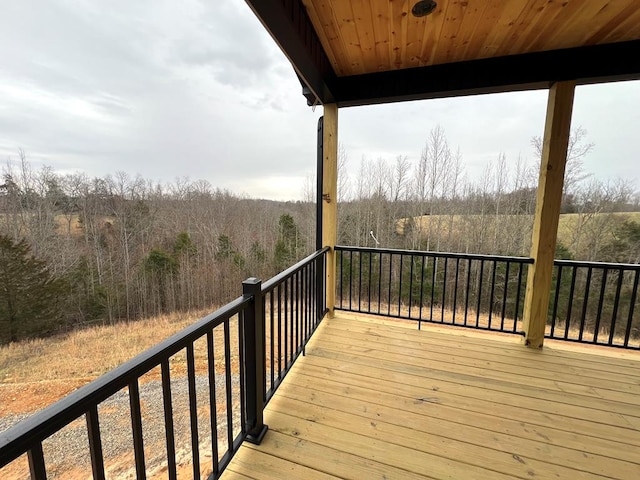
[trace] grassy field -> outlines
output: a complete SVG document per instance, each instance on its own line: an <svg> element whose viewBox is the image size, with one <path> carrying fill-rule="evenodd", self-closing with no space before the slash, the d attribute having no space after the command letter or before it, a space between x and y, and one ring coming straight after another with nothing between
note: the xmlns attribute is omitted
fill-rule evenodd
<svg viewBox="0 0 640 480"><path fill-rule="evenodd" d="M416 227L426 234L429 228L430 221L433 229L440 227L441 236L447 236L450 223L452 227L452 235L462 235L467 229L484 222L484 228L490 232L514 221L519 220L520 226L525 219L529 219L526 223L530 233L533 223L533 216L511 215L488 215L483 218L479 215L454 215L452 224L449 215L425 215L413 217ZM575 212L571 214L561 214L558 229L558 241L569 246L572 242L573 236L581 216ZM640 223L640 212L616 212L609 214L595 214L586 222L595 223L593 219L601 219L606 215L611 215L615 222L608 222L604 228L610 228L614 225L626 220ZM404 234L407 219L402 219L397 222L396 230L400 235ZM613 228L608 234L613 240Z"/></svg>
<svg viewBox="0 0 640 480"><path fill-rule="evenodd" d="M561 214L558 229L558 239L566 245L570 243L574 232L575 232L580 216L579 214ZM595 214L596 218L605 215L611 215L615 221L607 225L610 227L624 221L632 221L640 224L640 212L616 212L609 214ZM612 238L613 232L611 229L608 233Z"/></svg>
<svg viewBox="0 0 640 480"><path fill-rule="evenodd" d="M75 238L80 238L84 235L83 228L79 215L75 214L69 215L55 215L56 232L61 235L69 235ZM0 213L0 227L3 227L3 230L10 230L9 225L16 221L12 214ZM36 217L27 213L19 214L18 224L23 228L35 221ZM115 221L114 216L97 216L94 220L98 226L100 228Z"/></svg>

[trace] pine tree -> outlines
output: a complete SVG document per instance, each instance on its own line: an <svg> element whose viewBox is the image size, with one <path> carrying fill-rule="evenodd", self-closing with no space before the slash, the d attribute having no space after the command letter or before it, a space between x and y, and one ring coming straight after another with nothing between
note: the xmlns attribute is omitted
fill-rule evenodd
<svg viewBox="0 0 640 480"><path fill-rule="evenodd" d="M281 271L295 263L302 252L304 247L304 243L300 234L297 226L292 216L288 214L281 214L279 221L279 233L278 240L275 247L274 258L274 263L278 271Z"/></svg>
<svg viewBox="0 0 640 480"><path fill-rule="evenodd" d="M32 256L30 247L24 239L14 243L9 236L0 235L0 343L14 342L26 338L36 336L44 336L55 330L62 322L61 308L64 289L64 281L52 277L45 262Z"/></svg>
<svg viewBox="0 0 640 480"><path fill-rule="evenodd" d="M160 312L165 312L169 310L169 305L168 301L171 299L175 300L174 296L175 292L171 287L176 274L179 268L179 264L173 256L161 248L153 248L144 259L143 264L144 271L148 277L152 298L157 299L157 303ZM175 302L170 305L173 306Z"/></svg>

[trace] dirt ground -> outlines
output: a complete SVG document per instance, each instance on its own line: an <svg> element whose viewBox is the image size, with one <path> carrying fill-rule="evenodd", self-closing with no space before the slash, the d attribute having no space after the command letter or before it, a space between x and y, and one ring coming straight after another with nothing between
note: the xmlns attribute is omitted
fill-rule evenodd
<svg viewBox="0 0 640 480"><path fill-rule="evenodd" d="M10 415L15 415L33 412L41 409L53 403L95 379L87 376L87 378L70 379L62 380L50 380L35 382L13 383L6 383L0 384L0 397L2 401L0 405L0 418Z"/></svg>

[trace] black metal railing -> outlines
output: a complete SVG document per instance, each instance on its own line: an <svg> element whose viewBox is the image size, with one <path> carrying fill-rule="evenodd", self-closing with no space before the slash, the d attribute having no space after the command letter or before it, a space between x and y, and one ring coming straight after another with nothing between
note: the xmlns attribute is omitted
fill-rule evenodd
<svg viewBox="0 0 640 480"><path fill-rule="evenodd" d="M180 354L186 356L186 372L188 387L188 412L190 427L191 456L190 461L193 466L193 478L201 477L199 435L204 433L199 430L196 382L208 382L208 411L211 442L211 470L215 476L222 471L243 440L245 427L244 416L240 413L245 404L234 389L234 377L241 375L240 371L232 371L232 356L242 361L246 346L240 341L232 342L232 330L239 331L246 312L250 305L251 297L241 297L138 356L13 427L0 435L0 468L26 452L32 479L43 479L47 477L46 452L42 444L47 438L83 416L87 419L88 449L94 479L104 479L106 475L105 463L99 407L104 402L124 389L128 390L132 436L130 445L134 455L136 478L146 479L146 467L140 394L142 387L139 379L158 366L161 371L161 394L158 400L164 413L164 429L167 469L170 478L176 478L176 444L172 388L176 385L171 368ZM195 345L200 340L205 342L206 378L196 378ZM216 359L223 359L223 372L216 368ZM216 390L220 386L224 392L222 401ZM239 429L233 424L242 417L242 424ZM218 411L226 412L221 420ZM145 409L157 406L145 405Z"/></svg>
<svg viewBox="0 0 640 480"><path fill-rule="evenodd" d="M638 288L640 277L640 265L591 262L582 262L567 260L555 260L551 296L546 334L548 338L634 349L640 349L640 326Z"/></svg>
<svg viewBox="0 0 640 480"><path fill-rule="evenodd" d="M169 480L177 478L177 449L185 442L191 446L189 456L181 462L192 464L192 478L218 478L244 440L259 443L266 431L262 416L264 406L304 347L326 311L324 282L327 248L315 253L264 284L254 278L243 281L243 296L52 405L0 434L0 469L27 453L31 479L47 479L48 438L84 417L86 424L87 451L83 456L89 458L94 479L105 479L110 468L103 452L103 436L108 433L101 428L101 421L109 412L101 406L126 390L131 429L130 446L137 479L145 479L147 472L147 452L162 450ZM163 434L162 445L148 445L144 425L145 413L155 408L162 410ZM187 411L174 407L176 382L185 381L173 370L181 355L186 361ZM141 395L148 386L142 377L158 369L161 395L147 397L141 403ZM174 425L188 415L188 439L178 438ZM206 437L212 439L207 451L202 452ZM210 457L210 465L203 465L200 456Z"/></svg>
<svg viewBox="0 0 640 480"><path fill-rule="evenodd" d="M300 354L327 311L325 278L326 274L326 253L329 249L325 247L265 283L262 288L266 330L265 354L266 358L265 403L269 400L288 371Z"/></svg>
<svg viewBox="0 0 640 480"><path fill-rule="evenodd" d="M524 304L525 286L528 265L533 263L533 259L528 258L449 253L444 253L337 246L337 309L376 314L417 321L419 329L421 322L427 322L514 333L520 333L522 329L522 312Z"/></svg>

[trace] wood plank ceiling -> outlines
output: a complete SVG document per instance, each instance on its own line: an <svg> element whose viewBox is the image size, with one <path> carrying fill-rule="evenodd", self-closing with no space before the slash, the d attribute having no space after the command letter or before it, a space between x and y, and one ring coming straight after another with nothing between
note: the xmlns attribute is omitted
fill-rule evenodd
<svg viewBox="0 0 640 480"><path fill-rule="evenodd" d="M432 14L421 18L411 15L411 8L417 2L404 0L302 0L313 25L337 75L342 76L434 65L447 63L624 41L640 38L640 0L438 0L436 8Z"/></svg>
<svg viewBox="0 0 640 480"><path fill-rule="evenodd" d="M640 0L436 0L437 6L429 16L416 17L410 12L418 0L246 0L290 60L300 79L309 103L337 103L342 106L547 87L555 81L574 79L579 83L640 79Z"/></svg>

